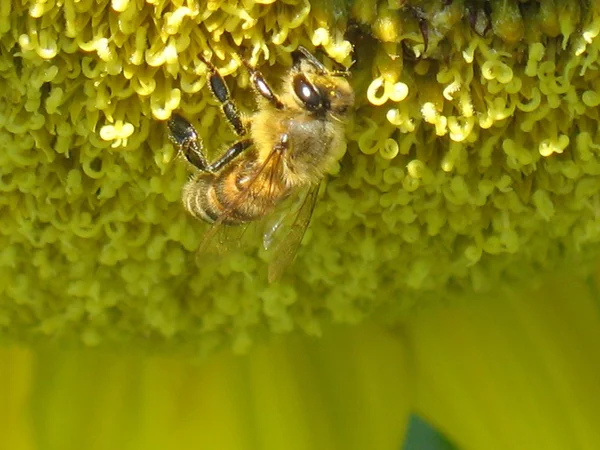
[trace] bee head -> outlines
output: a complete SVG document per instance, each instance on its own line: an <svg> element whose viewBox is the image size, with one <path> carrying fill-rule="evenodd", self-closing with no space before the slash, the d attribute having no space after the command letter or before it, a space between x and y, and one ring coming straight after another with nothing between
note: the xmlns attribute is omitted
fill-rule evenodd
<svg viewBox="0 0 600 450"><path fill-rule="evenodd" d="M314 113L323 115L329 112L337 116L345 116L350 108L354 103L354 92L347 79L336 72L330 72L311 54L304 47L299 47L298 51L294 53L294 67L291 80L292 89L295 99L302 108Z"/></svg>

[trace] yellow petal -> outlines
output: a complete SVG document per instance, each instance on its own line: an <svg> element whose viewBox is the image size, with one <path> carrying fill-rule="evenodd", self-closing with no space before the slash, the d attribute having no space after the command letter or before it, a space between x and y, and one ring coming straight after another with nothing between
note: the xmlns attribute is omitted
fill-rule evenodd
<svg viewBox="0 0 600 450"><path fill-rule="evenodd" d="M0 426L7 426L3 441L11 443L11 450L29 449L32 441L41 449L117 449L213 448L223 450L279 449L294 450L396 450L401 442L409 413L410 385L403 347L395 337L377 327L365 326L328 330L323 339L311 341L307 337L291 336L276 338L272 343L253 349L247 356L234 356L226 352L195 363L184 357L153 357L97 350L78 351L49 348L33 351L0 349L3 367L0 373L0 398L8 400L8 408L1 408Z"/></svg>
<svg viewBox="0 0 600 450"><path fill-rule="evenodd" d="M420 314L409 326L408 341L416 371L414 379L416 384L415 407L418 412L446 433L461 449L480 448L490 449L524 448L549 450L570 448L593 449L600 445L600 429L598 425L600 410L600 385L597 380L600 369L600 314L597 292L594 287L580 281L574 276L559 274L538 289L517 293L500 293Z"/></svg>

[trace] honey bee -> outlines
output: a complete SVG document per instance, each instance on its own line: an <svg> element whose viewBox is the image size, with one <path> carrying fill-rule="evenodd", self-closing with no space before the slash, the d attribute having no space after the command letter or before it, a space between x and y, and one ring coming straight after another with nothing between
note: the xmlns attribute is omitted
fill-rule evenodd
<svg viewBox="0 0 600 450"><path fill-rule="evenodd" d="M197 171L183 188L183 205L191 215L213 225L204 238L200 251L218 236L219 243L225 246L237 243L239 237L227 237L227 230L236 227L243 232L247 225L271 215L275 216L263 231L263 245L265 249L273 248L268 277L271 282L279 278L291 263L309 224L318 195L320 182L338 161L345 147L344 120L354 103L354 92L343 72L329 70L305 48L301 47L292 54L293 64L283 78L281 92L276 94L259 71L243 60L249 74L250 84L256 95L257 110L249 115L242 115L231 97L224 79L209 61L203 60L208 69L208 84L224 115L239 138L212 163L206 157L202 141L194 127L180 115L175 114L168 120L169 138Z"/></svg>

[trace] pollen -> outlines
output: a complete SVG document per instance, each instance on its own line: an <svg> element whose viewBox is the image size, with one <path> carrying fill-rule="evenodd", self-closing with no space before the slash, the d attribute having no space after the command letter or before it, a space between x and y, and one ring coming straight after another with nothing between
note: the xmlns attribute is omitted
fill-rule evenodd
<svg viewBox="0 0 600 450"><path fill-rule="evenodd" d="M3 212L0 236L0 335L17 339L61 338L91 346L117 341L185 346L200 354L226 344L241 352L259 335L300 330L315 335L329 322L355 323L373 317L374 311L389 324L401 319L416 304L502 287L507 281L530 282L545 271L571 267L587 271L600 243L600 133L600 7L597 2L573 0L573 6L530 0L492 0L488 2L424 2L418 9L402 1L372 0L337 2L339 12L307 0L229 0L202 2L113 0L73 2L25 0L0 7L0 187ZM357 101L347 125L346 152L325 185L297 259L282 282L268 286L264 256L252 242L221 258L198 260L196 253L208 227L187 216L180 196L191 171L168 140L164 123L175 111L194 123L209 153L215 155L234 140L206 85L206 58L224 75L235 103L246 113L256 109L242 58L257 66L270 84L277 87L299 44L308 48L331 70L348 69Z"/></svg>

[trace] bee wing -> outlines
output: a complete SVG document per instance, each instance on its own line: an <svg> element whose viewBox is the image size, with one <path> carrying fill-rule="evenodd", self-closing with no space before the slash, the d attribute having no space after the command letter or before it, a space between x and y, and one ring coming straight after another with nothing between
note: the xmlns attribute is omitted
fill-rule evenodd
<svg viewBox="0 0 600 450"><path fill-rule="evenodd" d="M252 222L233 225L227 224L242 204L255 202L255 199L263 194L267 196L271 193L277 178L277 174L281 166L281 155L279 151L273 150L260 167L256 171L246 185L221 213L217 220L204 235L198 251L198 259L202 260L206 257L221 256L233 250L240 249L252 240L248 236L256 236L255 228L258 223Z"/></svg>
<svg viewBox="0 0 600 450"><path fill-rule="evenodd" d="M285 230L289 231L309 192L311 186L297 189L278 204L276 210L266 218L262 227L262 240L264 250L273 250L282 241L282 236L286 235Z"/></svg>
<svg viewBox="0 0 600 450"><path fill-rule="evenodd" d="M273 245L274 237L273 233L277 234L284 233L281 238L275 245L268 270L268 278L270 283L280 278L291 264L300 245L310 221L315 207L319 192L320 184L317 184L310 187L305 193L297 209L290 214L281 216L274 224L266 230L263 239L263 244L266 248ZM285 221L290 215L294 217L293 221L289 227L285 227Z"/></svg>
<svg viewBox="0 0 600 450"><path fill-rule="evenodd" d="M249 229L251 224L231 225L226 225L222 223L215 223L209 229L203 237L197 252L197 259L200 261L207 259L212 261L212 257L221 257L232 251L241 249L247 241L246 234L253 234Z"/></svg>

